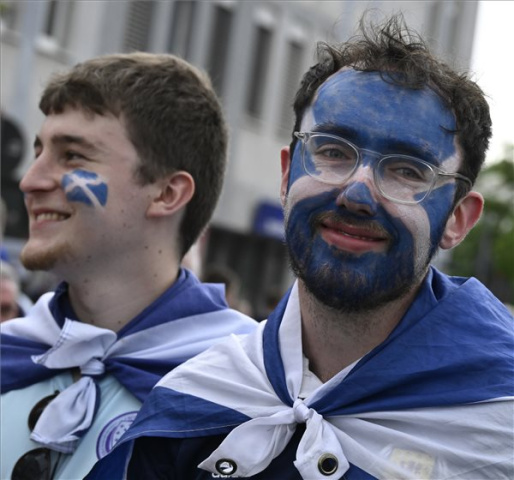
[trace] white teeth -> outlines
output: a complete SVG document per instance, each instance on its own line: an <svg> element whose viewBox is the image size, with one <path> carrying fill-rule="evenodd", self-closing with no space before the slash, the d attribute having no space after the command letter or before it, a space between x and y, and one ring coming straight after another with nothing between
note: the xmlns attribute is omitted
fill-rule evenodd
<svg viewBox="0 0 514 480"><path fill-rule="evenodd" d="M44 221L48 220L53 221L57 221L62 220L66 218L65 216L58 213L43 213L35 216L35 220L38 221Z"/></svg>

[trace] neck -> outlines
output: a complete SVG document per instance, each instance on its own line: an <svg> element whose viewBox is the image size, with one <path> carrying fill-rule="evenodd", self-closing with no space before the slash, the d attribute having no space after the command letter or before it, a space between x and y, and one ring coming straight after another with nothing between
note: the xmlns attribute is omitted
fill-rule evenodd
<svg viewBox="0 0 514 480"><path fill-rule="evenodd" d="M72 280L68 280L70 301L75 312L82 322L115 331L119 331L145 308L158 298L167 289L176 281L179 268L178 262L161 260L160 262L136 262L119 269L104 267L101 274L96 275L91 272L82 272L79 279L75 275Z"/></svg>
<svg viewBox="0 0 514 480"><path fill-rule="evenodd" d="M299 279L299 296L302 320L302 334L303 350L309 361L310 368L324 383L340 371L366 354L385 340L400 321L417 293L417 288L413 289L405 296L377 309L360 312L344 313L320 303L306 288L303 282Z"/></svg>

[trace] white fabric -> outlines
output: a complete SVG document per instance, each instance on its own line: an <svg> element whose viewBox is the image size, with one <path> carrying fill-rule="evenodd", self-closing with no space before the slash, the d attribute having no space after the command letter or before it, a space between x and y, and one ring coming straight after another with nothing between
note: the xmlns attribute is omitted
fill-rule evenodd
<svg viewBox="0 0 514 480"><path fill-rule="evenodd" d="M280 351L285 369L287 389L295 401L292 407L283 403L273 389L267 377L262 356L262 333L265 323L261 322L257 331L246 337L233 337L183 365L160 381L157 385L200 397L243 413L253 419L233 429L220 445L199 467L216 474L215 463L221 459L232 459L238 464L237 475L244 477L261 472L287 445L298 423L306 423L306 430L298 447L295 465L305 480L327 480L318 468L318 459L328 452L339 460L338 476L345 473L350 462L379 479L404 479L423 478L511 480L514 476L514 466L506 473L506 458L514 459L513 438L513 398L493 399L489 402L449 407L429 408L333 416L324 418L311 407L316 400L325 396L348 375L354 365L349 367L315 390L303 401L298 399L302 384L303 370L302 351L296 346L301 345L301 335L298 294L296 285L292 291L279 332ZM220 376L224 376L223 388L215 388ZM487 439L485 446L477 437L477 431ZM215 365L222 365L220 372Z"/></svg>
<svg viewBox="0 0 514 480"><path fill-rule="evenodd" d="M48 305L54 293L48 293L41 297L26 317L13 320L2 324L2 333L16 336L53 346L45 354L33 357L34 362L52 369L79 367L81 374L86 376L62 392L44 409L31 435L32 439L57 451L71 454L75 449L83 431L88 430L94 416L97 394L95 383L89 375L100 375L105 371L104 361L108 358L117 357L130 357L142 359L172 360L176 363L180 363L210 346L215 338L225 335L230 326L228 310L222 310L183 318L155 326L124 337L118 341L117 336L113 331L72 320L66 319L62 329L55 322Z"/></svg>

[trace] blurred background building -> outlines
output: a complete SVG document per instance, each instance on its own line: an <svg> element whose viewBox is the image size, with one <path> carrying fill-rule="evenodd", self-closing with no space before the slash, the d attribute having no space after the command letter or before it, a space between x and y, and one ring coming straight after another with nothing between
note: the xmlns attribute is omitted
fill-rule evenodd
<svg viewBox="0 0 514 480"><path fill-rule="evenodd" d="M467 70L470 66L478 2L432 0L422 1L198 1L194 0L142 1L122 1L26 0L22 1L0 1L1 39L2 193L8 210L4 241L15 257L27 233L27 218L17 184L32 158L31 143L43 119L37 105L42 88L51 74L90 57L108 53L138 50L175 53L208 72L223 102L230 128L230 159L224 191L205 241L204 264L228 267L240 277L243 295L250 303L256 315L269 309L268 303L290 285L292 279L283 242L282 214L279 199L280 169L279 148L290 143L293 124L292 100L301 76L315 61L316 42L345 40L354 33L360 15L368 8L377 9L372 16L402 11L410 26L422 33L436 51L451 64Z"/></svg>

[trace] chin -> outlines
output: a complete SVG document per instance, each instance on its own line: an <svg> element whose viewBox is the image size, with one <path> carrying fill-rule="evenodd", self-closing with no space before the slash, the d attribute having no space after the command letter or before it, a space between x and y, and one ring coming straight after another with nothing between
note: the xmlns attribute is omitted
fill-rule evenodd
<svg viewBox="0 0 514 480"><path fill-rule="evenodd" d="M56 246L48 248L36 248L35 246L31 246L30 241L23 249L20 255L20 259L24 267L28 270L36 271L34 270L48 271L53 270L59 261L66 257L70 247L67 244L63 246Z"/></svg>

